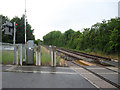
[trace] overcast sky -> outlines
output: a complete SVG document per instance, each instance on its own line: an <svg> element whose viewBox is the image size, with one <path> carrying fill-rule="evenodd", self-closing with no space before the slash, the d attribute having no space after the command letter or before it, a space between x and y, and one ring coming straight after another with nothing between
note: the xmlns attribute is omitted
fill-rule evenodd
<svg viewBox="0 0 120 90"><path fill-rule="evenodd" d="M101 22L103 19L107 20L111 18L114 18L118 16L118 1L120 0L26 0L27 16L28 23L31 25L34 30L35 39L42 39L42 37L51 31L55 30L59 30L62 32L64 32L70 28L76 31L79 30L81 31L84 28L88 28L90 27L97 22ZM0 14L4 15L11 19L16 16L20 17L24 14L25 4L25 0L0 0Z"/></svg>

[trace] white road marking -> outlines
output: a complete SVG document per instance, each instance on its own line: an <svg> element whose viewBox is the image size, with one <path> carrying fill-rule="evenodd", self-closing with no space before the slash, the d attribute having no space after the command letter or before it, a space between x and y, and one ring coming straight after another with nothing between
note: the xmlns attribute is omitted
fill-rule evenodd
<svg viewBox="0 0 120 90"><path fill-rule="evenodd" d="M30 71L18 70L7 70L13 72L17 72L30 73L42 73L55 74L76 74L78 73L66 72L55 72L43 71Z"/></svg>
<svg viewBox="0 0 120 90"><path fill-rule="evenodd" d="M53 67L47 67L35 66L17 66L20 67L34 67L38 68L36 67L45 68L55 68ZM57 68L66 69L71 69L68 67L55 67L57 70Z"/></svg>
<svg viewBox="0 0 120 90"><path fill-rule="evenodd" d="M86 68L89 69L106 69L104 68Z"/></svg>
<svg viewBox="0 0 120 90"><path fill-rule="evenodd" d="M56 74L76 74L78 73L66 72L53 72L41 71L41 73L45 73Z"/></svg>

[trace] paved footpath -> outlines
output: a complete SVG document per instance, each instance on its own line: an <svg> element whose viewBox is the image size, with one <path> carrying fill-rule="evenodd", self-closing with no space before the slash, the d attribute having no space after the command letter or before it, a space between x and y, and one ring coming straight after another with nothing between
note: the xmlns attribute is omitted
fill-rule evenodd
<svg viewBox="0 0 120 90"><path fill-rule="evenodd" d="M2 80L2 87L5 88L97 88L89 82L80 75L70 68L68 67L65 68L61 67L40 67L30 66L18 67L12 66L14 67L6 66L8 67L4 66L3 65ZM4 70L8 70L7 72Z"/></svg>

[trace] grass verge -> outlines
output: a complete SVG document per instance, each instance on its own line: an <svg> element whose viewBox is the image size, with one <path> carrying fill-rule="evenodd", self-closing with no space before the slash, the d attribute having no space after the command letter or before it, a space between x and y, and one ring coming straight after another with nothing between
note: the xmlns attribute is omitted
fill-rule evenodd
<svg viewBox="0 0 120 90"><path fill-rule="evenodd" d="M2 64L12 64L13 58L13 51L9 50L3 50L2 53Z"/></svg>
<svg viewBox="0 0 120 90"><path fill-rule="evenodd" d="M41 64L44 65L48 65L46 66L50 65L51 61L50 57L49 50L48 50L44 47L41 46Z"/></svg>

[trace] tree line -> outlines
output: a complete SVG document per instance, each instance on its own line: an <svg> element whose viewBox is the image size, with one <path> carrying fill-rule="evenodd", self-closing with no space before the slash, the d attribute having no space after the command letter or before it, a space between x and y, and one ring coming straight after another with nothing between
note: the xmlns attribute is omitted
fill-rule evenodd
<svg viewBox="0 0 120 90"><path fill-rule="evenodd" d="M18 16L11 18L13 19L10 19L6 16L0 15L1 18L2 16L2 23L6 23L4 22L9 21L13 24L15 21L17 23L16 30L16 43L20 43L24 44L25 42L25 30L24 27L25 29L24 23L24 19L25 15L21 15L23 16L21 18L17 17ZM27 41L30 40L35 40L35 36L33 35L34 29L32 29L30 23L29 25L27 21L26 24L26 33L27 31L26 35L27 37ZM13 33L11 37L11 35L8 35L4 34L4 30L2 33L2 42L7 43L13 43L13 37Z"/></svg>
<svg viewBox="0 0 120 90"><path fill-rule="evenodd" d="M68 30L63 33L62 33L59 31L54 31L50 32L43 37L43 43L47 45L52 45L60 47L62 47L70 49L74 49L84 51L82 50L86 51L95 52L99 51L107 54L117 53L120 52L120 18L112 18L109 20L104 20L100 23L97 22L97 23L91 26L91 28L85 28L84 27L83 32L77 31L75 31L71 29Z"/></svg>

